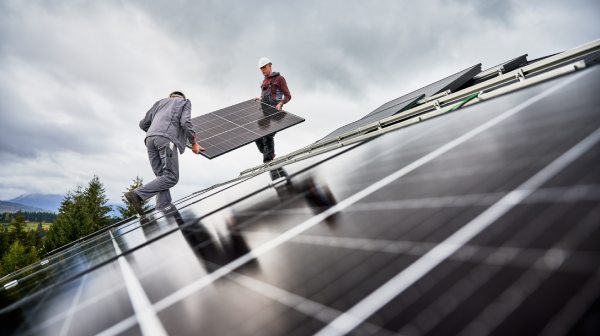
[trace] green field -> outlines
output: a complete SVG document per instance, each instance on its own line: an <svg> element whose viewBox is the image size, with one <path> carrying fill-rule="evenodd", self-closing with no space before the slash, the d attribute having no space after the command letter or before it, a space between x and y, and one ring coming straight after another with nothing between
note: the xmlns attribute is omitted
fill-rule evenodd
<svg viewBox="0 0 600 336"><path fill-rule="evenodd" d="M26 226L27 231L37 230L37 225L38 227L39 222L28 222L27 221ZM49 230L51 223L48 223L42 222L42 225L45 231ZM8 226L10 224L8 223L2 223L0 224Z"/></svg>

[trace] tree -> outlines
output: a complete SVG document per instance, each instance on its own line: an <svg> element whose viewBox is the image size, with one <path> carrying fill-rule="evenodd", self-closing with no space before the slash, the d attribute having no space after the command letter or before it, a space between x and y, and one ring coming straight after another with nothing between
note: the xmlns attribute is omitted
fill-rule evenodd
<svg viewBox="0 0 600 336"><path fill-rule="evenodd" d="M8 227L7 225L1 225L0 230L0 260L1 262L3 256L7 253L10 246L10 237Z"/></svg>
<svg viewBox="0 0 600 336"><path fill-rule="evenodd" d="M106 204L108 200L105 195L105 191L103 186L98 177L94 176L85 190L78 186L74 191L68 192L62 202L58 214L54 223L50 228L46 237L45 246L46 251L50 251L96 231L110 224L110 220L108 214L111 209Z"/></svg>
<svg viewBox="0 0 600 336"><path fill-rule="evenodd" d="M21 242L17 240L11 246L9 250L3 258L2 261L2 268L3 272L7 273L11 273L36 261L39 259L39 255L35 246L28 247L24 246Z"/></svg>
<svg viewBox="0 0 600 336"><path fill-rule="evenodd" d="M21 241L21 243L23 243L25 239L27 234L26 229L25 218L21 212L19 212L21 211L17 212L12 221L10 225L11 229L11 243L17 240Z"/></svg>
<svg viewBox="0 0 600 336"><path fill-rule="evenodd" d="M68 191L63 199L59 208L59 212L54 223L50 228L46 237L45 248L48 252L65 244L68 242L68 238L69 224L73 212L75 195L80 189L78 189L74 192Z"/></svg>
<svg viewBox="0 0 600 336"><path fill-rule="evenodd" d="M112 209L107 205L108 200L105 195L105 190L97 175L94 176L88 185L88 186L84 192L84 208L87 212L89 224L85 229L85 234L92 233L110 224L110 220L108 215Z"/></svg>
<svg viewBox="0 0 600 336"><path fill-rule="evenodd" d="M39 252L42 245L42 240L35 231L27 231L25 227L25 218L23 214L18 212L14 217L10 225L10 231L6 226L2 225L2 229L0 232L0 273L2 277L6 273L13 272L39 259Z"/></svg>
<svg viewBox="0 0 600 336"><path fill-rule="evenodd" d="M98 176L93 176L86 188L78 187L73 191L69 191L62 200L58 214L55 219L53 214L38 214L32 213L28 214L18 213L12 217L9 231L3 226L0 231L0 270L3 274L13 272L38 260L44 251L50 251L96 231L110 224L108 214L112 209L106 205L108 201L105 195L105 190ZM54 219L54 222L46 235L40 222L36 230L25 230L25 218L32 219L38 221L49 216Z"/></svg>
<svg viewBox="0 0 600 336"><path fill-rule="evenodd" d="M142 186L143 184L143 179L138 176L131 182L132 183L122 195L121 199L126 206L127 207L118 206L118 210L121 215L121 218L124 219L137 215L137 212L124 196L126 192L132 191ZM142 202L142 206L145 211L150 210L147 200Z"/></svg>
<svg viewBox="0 0 600 336"><path fill-rule="evenodd" d="M46 231L44 230L42 222L39 222L37 226L36 231L37 236L41 238L45 237L46 233Z"/></svg>

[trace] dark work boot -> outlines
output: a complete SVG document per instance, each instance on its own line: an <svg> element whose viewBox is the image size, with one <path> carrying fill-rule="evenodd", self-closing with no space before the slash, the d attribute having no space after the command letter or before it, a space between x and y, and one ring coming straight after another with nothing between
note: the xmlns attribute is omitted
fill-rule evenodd
<svg viewBox="0 0 600 336"><path fill-rule="evenodd" d="M275 159L275 153L273 152L269 152L271 153L264 154L263 157L263 163L267 163L273 161L274 157Z"/></svg>
<svg viewBox="0 0 600 336"><path fill-rule="evenodd" d="M129 191L124 195L128 202L132 205L135 210L140 216L144 214L144 211L142 207L142 201L140 197L133 191Z"/></svg>

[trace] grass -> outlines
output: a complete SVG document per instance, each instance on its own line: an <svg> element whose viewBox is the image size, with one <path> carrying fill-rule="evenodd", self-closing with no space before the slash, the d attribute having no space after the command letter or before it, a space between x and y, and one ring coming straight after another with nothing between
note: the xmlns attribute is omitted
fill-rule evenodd
<svg viewBox="0 0 600 336"><path fill-rule="evenodd" d="M27 222L26 225L26 230L28 231L32 231L37 230L37 225L38 227L39 222ZM52 223L48 223L42 222L42 226L44 230L48 231ZM0 223L3 225L9 225L9 223Z"/></svg>

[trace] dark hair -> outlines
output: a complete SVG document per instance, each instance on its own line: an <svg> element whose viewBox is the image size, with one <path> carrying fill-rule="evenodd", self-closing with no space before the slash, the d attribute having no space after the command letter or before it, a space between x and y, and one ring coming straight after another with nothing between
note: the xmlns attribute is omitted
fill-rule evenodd
<svg viewBox="0 0 600 336"><path fill-rule="evenodd" d="M174 92L170 93L169 97L173 97L174 95L178 95L184 98L185 99L186 99L185 95L182 92L178 91L172 91Z"/></svg>

